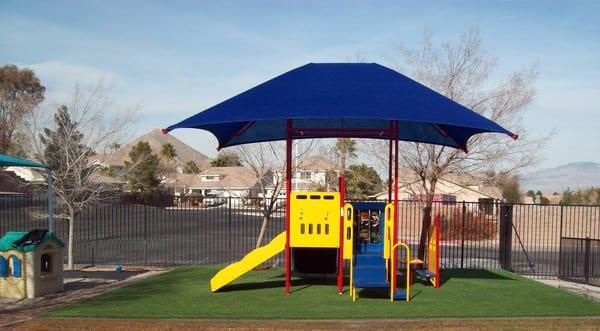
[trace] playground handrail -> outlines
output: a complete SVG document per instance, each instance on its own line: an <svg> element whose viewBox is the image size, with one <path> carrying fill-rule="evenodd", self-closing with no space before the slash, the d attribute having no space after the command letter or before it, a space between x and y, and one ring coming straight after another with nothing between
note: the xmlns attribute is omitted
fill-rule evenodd
<svg viewBox="0 0 600 331"><path fill-rule="evenodd" d="M402 242L399 242L391 247L390 254L391 263L390 274L390 298L393 303L394 298L396 283L396 269L397 267L394 262L395 259L393 258L394 254L397 254L396 250L398 246L402 246L406 251L406 302L410 301L410 247L406 244Z"/></svg>

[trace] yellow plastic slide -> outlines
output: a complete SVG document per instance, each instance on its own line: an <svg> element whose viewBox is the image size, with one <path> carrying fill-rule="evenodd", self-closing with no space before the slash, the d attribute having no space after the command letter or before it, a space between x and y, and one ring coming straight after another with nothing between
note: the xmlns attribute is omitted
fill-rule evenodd
<svg viewBox="0 0 600 331"><path fill-rule="evenodd" d="M272 242L251 251L241 260L231 264L219 271L216 275L212 277L210 283L212 292L214 292L248 272L250 271L262 263L285 249L286 233L285 230L270 241Z"/></svg>

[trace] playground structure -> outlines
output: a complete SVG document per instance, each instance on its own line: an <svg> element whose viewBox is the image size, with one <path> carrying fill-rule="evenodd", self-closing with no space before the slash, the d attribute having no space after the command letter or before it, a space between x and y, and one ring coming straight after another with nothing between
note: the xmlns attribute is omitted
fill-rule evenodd
<svg viewBox="0 0 600 331"><path fill-rule="evenodd" d="M427 261L412 259L409 244L398 242L398 145L401 140L442 145L467 151L467 141L473 135L486 132L504 133L517 140L517 136L493 122L397 72L376 64L355 64L335 63L305 65L268 81L163 130L165 134L176 128L194 128L210 131L218 140L220 148L248 143L281 140L286 140L286 230L274 238L270 243L251 252L241 260L222 269L211 280L211 291L216 291L281 251L285 250L285 293L290 294L292 265L297 272L337 273L337 289L339 294L343 293L344 259L350 263L350 285L349 292L353 299L357 298L357 288L389 288L390 300L410 300L411 269L415 266L415 273L438 287L441 282L439 267L439 217L429 229ZM345 203L345 178L340 176L340 192L292 192L292 145L294 139L311 139L315 138L366 138L387 140L389 148L388 187L388 202L384 208L384 222L378 224L379 232L362 231L360 221L355 223L354 214L361 216L361 207ZM398 251L401 246L404 252L404 275L407 286L403 289L398 289ZM427 270L416 269L426 264Z"/></svg>
<svg viewBox="0 0 600 331"><path fill-rule="evenodd" d="M394 244L390 234L394 232L393 203L369 202L345 203L340 199L342 192L291 192L291 204L290 245L294 271L301 274L320 273L335 273L338 269L338 258L341 253L349 266L349 292L353 300L358 299L357 288L382 288L390 290L392 300L410 300L410 287L413 277L411 269L415 269L416 274L437 288L440 284L439 257L439 216L429 230L426 269L420 269L425 263L421 260L412 258L409 247L406 243L398 242ZM215 292L285 249L286 232L282 232L269 243L248 253L243 259L220 270L211 280L211 291ZM399 247L404 248L404 262L401 266L392 265L391 257ZM405 285L403 289L392 290L398 275L405 277ZM340 223L338 215L343 215Z"/></svg>

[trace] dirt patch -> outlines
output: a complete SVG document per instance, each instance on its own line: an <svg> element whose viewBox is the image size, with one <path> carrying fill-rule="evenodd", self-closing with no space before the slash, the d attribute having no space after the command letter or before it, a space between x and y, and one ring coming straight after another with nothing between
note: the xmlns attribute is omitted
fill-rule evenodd
<svg viewBox="0 0 600 331"><path fill-rule="evenodd" d="M234 330L362 330L370 329L375 330L396 330L400 329L413 330L474 330L569 330L573 329L582 330L600 330L600 319L573 318L569 319L541 318L543 319L443 319L421 320L342 320L338 321L290 320L259 321L253 320L224 321L206 320L126 320L104 319L37 319L12 326L13 330L143 330L219 330L223 329Z"/></svg>

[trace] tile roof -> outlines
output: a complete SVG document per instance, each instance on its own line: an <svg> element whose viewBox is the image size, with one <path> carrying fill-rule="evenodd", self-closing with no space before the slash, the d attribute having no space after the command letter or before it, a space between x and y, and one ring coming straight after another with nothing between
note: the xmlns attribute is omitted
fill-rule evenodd
<svg viewBox="0 0 600 331"><path fill-rule="evenodd" d="M176 174L172 184L170 185L177 185L198 188L250 188L258 183L258 179L251 167L238 166L240 167L212 167L198 174ZM219 176L219 180L211 181L202 180L202 176Z"/></svg>

